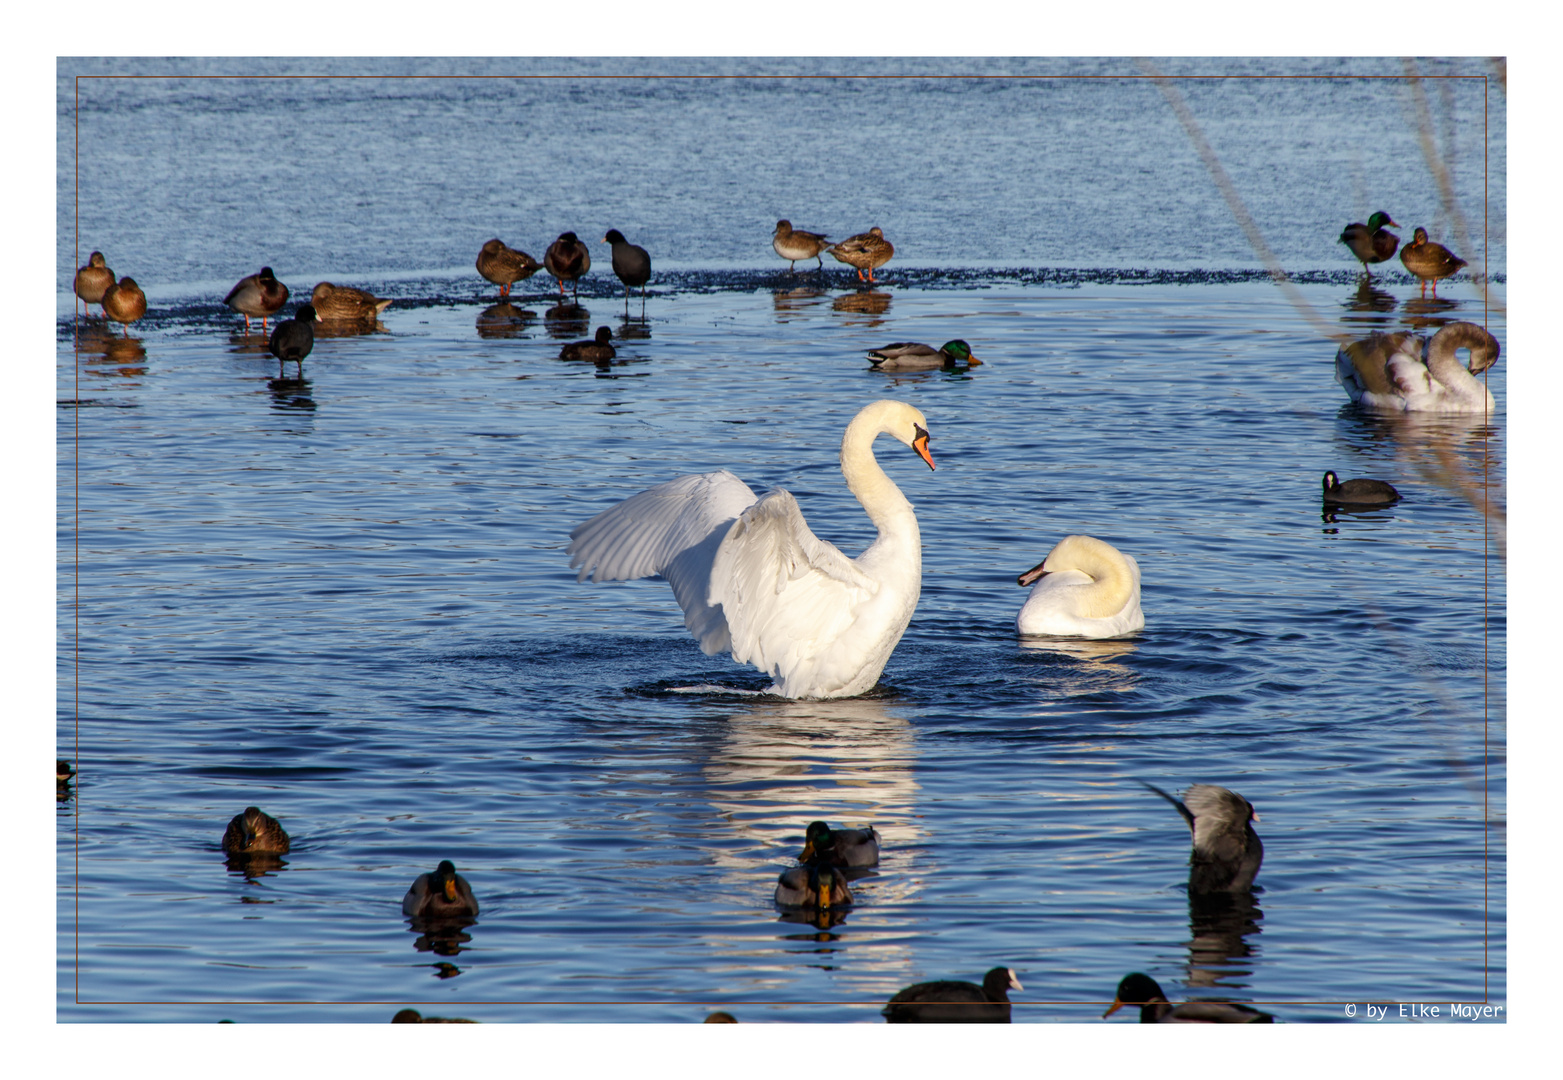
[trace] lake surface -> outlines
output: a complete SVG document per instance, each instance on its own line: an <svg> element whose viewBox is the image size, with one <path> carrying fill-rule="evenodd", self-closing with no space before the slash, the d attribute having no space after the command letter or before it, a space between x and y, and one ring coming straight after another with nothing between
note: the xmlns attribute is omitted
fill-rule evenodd
<svg viewBox="0 0 1563 1080"><path fill-rule="evenodd" d="M58 751L81 771L58 812L58 1018L69 1021L385 1021L401 1006L480 1020L691 1023L722 1007L746 1021L867 1022L905 984L1015 968L1015 1022L1096 1022L1123 974L1147 971L1171 996L1252 999L1285 1021L1344 1021L1346 1002L1506 1000L1505 578L1500 526L1479 505L1502 505L1507 459L1507 351L1487 376L1499 408L1490 418L1381 418L1353 407L1333 378L1334 334L1481 321L1507 346L1505 311L1461 278L1425 301L1395 261L1363 286L1338 230L1380 207L1454 245L1401 82L1320 76L1400 72L1398 62L1240 64L1303 78L1179 83L1316 322L1269 281L1158 90L1143 81L1056 79L1063 62L985 62L985 79L603 80L613 64L551 60L552 79L155 79L82 81L80 255L70 153L77 73L386 74L376 62L61 61ZM844 702L781 701L760 672L699 652L665 583L577 584L564 551L570 527L653 483L717 468L793 492L815 533L856 555L873 533L836 467L841 429L862 405L888 396L927 415L937 472L885 439L878 459L916 505L925 548L922 602L874 693ZM1018 574L1070 532L1103 537L1140 561L1147 629L1125 642L1017 641ZM1189 908L1186 826L1143 782L1224 784L1254 802L1267 852L1252 901L1216 915ZM322 279L395 298L374 333L319 337L298 378L219 301L234 281L266 264L302 298ZM878 827L885 856L836 925L794 921L771 898L813 819ZM492 234L536 255L566 228L592 243L594 265L572 309L544 273L519 285L506 308L470 264ZM779 216L836 236L881 224L899 251L870 290L839 265L791 276L768 245ZM1470 236L1482 239L1481 83L1432 84L1429 105ZM70 274L94 247L147 288L152 310L129 333L71 317ZM483 911L460 935L422 933L399 914L408 884L446 857L470 880ZM227 820L251 803L282 819L294 848L265 873L227 866L218 843ZM866 348L958 337L985 362L967 372L891 376L866 370ZM1487 241L1461 253L1503 282L1503 97L1494 84L1487 136ZM1406 498L1384 511L1324 514L1318 484L1324 470L1391 481ZM651 250L657 274L629 318L599 237L614 226ZM1379 171L1335 133L1373 123L1412 167ZM558 360L561 343L613 326L620 355L602 367ZM1079 74L1136 75L1124 61L1080 62ZM745 74L788 74L786 62L758 60Z"/></svg>

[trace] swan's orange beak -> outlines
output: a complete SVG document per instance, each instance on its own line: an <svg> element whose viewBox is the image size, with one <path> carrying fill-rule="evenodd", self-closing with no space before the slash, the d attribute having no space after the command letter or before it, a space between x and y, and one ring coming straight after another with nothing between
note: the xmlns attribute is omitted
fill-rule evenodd
<svg viewBox="0 0 1563 1080"><path fill-rule="evenodd" d="M929 436L928 432L919 425L914 425L916 436L911 444L915 451L929 466L931 470L935 469L935 465L928 448Z"/></svg>
<svg viewBox="0 0 1563 1080"><path fill-rule="evenodd" d="M1017 577L1017 584L1023 587L1030 585L1049 572L1044 570L1045 561L1024 572Z"/></svg>
<svg viewBox="0 0 1563 1080"><path fill-rule="evenodd" d="M1103 1018L1110 1016L1119 1009L1124 1006L1125 1003L1121 1000L1115 997L1115 1000L1111 1007L1103 1014Z"/></svg>

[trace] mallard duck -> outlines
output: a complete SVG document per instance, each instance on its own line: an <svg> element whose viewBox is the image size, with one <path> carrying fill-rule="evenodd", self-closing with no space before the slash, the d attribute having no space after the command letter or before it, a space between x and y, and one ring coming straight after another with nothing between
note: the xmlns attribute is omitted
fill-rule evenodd
<svg viewBox="0 0 1563 1080"><path fill-rule="evenodd" d="M289 297L289 289L275 277L270 267L263 267L259 272L242 279L233 287L223 301L225 305L244 315L247 333L250 327L251 316L262 318L264 333L269 316L282 308Z"/></svg>
<svg viewBox="0 0 1563 1080"><path fill-rule="evenodd" d="M1340 347L1335 360L1337 379L1354 402L1372 408L1404 412L1491 413L1496 403L1489 389L1475 377L1494 365L1500 353L1499 343L1487 330L1473 323L1461 321L1443 326L1428 343L1411 333L1375 334ZM1461 348L1470 350L1470 367L1460 364L1457 353Z"/></svg>
<svg viewBox="0 0 1563 1080"><path fill-rule="evenodd" d="M63 759L57 759L57 789L62 790L66 788L76 773L72 768L69 760Z"/></svg>
<svg viewBox="0 0 1563 1080"><path fill-rule="evenodd" d="M944 980L919 983L899 991L882 1011L888 1023L1011 1023L1011 1011L1008 989L1024 989L1012 969L996 966L987 972L981 986L965 981Z"/></svg>
<svg viewBox="0 0 1563 1080"><path fill-rule="evenodd" d="M251 806L231 819L226 828L222 841L222 849L231 854L287 854L290 848L290 838L278 820L266 814L257 807Z"/></svg>
<svg viewBox="0 0 1563 1080"><path fill-rule="evenodd" d="M800 862L809 863L823 853L833 865L848 867L867 867L877 865L879 860L879 843L877 834L872 826L862 829L831 829L824 821L815 821L807 826L804 847L799 856Z"/></svg>
<svg viewBox="0 0 1563 1080"><path fill-rule="evenodd" d="M393 1017L390 1023L397 1024L407 1023L428 1024L468 1024L477 1022L469 1019L459 1018L449 1018L432 1016L426 1017L421 1015L418 1010L409 1008L398 1011Z"/></svg>
<svg viewBox="0 0 1563 1080"><path fill-rule="evenodd" d="M948 342L936 350L927 344L899 342L871 350L867 354L874 371L908 371L940 368L951 369L961 366L979 366L982 362L971 354L969 346L964 340L957 339Z"/></svg>
<svg viewBox="0 0 1563 1080"><path fill-rule="evenodd" d="M91 303L101 303L106 290L116 282L114 272L106 266L105 259L101 252L95 251L90 254L88 263L78 269L73 282L74 293L83 301L89 315Z"/></svg>
<svg viewBox="0 0 1563 1080"><path fill-rule="evenodd" d="M611 343L612 332L608 326L601 326L597 330L593 339L568 343L561 350L560 359L571 361L583 361L600 363L612 360L616 355L616 349Z"/></svg>
<svg viewBox="0 0 1563 1080"><path fill-rule="evenodd" d="M312 350L314 342L313 324L319 319L315 307L306 303L297 309L292 319L281 321L273 331L268 342L268 350L282 362L301 362Z"/></svg>
<svg viewBox="0 0 1563 1080"><path fill-rule="evenodd" d="M394 301L388 299L379 299L367 291L351 287L336 286L328 282L321 282L314 288L310 302L320 321L372 321Z"/></svg>
<svg viewBox="0 0 1563 1080"><path fill-rule="evenodd" d="M147 301L144 293L132 278L125 276L105 290L101 300L104 313L107 318L125 324L128 335L128 324L137 320L145 315L147 308Z"/></svg>
<svg viewBox="0 0 1563 1080"><path fill-rule="evenodd" d="M591 261L588 246L578 240L575 232L564 232L545 251L544 266L550 274L558 280L561 296L564 296L564 281L572 282L572 298L577 298L578 279L589 271Z"/></svg>
<svg viewBox="0 0 1563 1080"><path fill-rule="evenodd" d="M501 286L501 298L507 297L512 284L528 278L543 266L526 253L506 246L498 237L484 243L476 262L476 268L485 279Z"/></svg>
<svg viewBox="0 0 1563 1080"><path fill-rule="evenodd" d="M820 857L805 866L794 867L780 874L774 896L775 903L784 907L813 908L823 910L852 906L854 897L844 877L831 868L827 859Z"/></svg>
<svg viewBox="0 0 1563 1080"><path fill-rule="evenodd" d="M1023 636L1065 636L1095 638L1119 637L1144 628L1145 622L1140 605L1140 571L1136 561L1104 541L1085 535L1071 535L1058 542L1041 563L1017 576L1017 585L1033 587L1017 617L1017 631Z"/></svg>
<svg viewBox="0 0 1563 1080"><path fill-rule="evenodd" d="M821 253L830 247L830 242L825 236L816 233L793 229L789 220L783 219L777 222L773 240L773 248L779 256L789 261L789 271L795 273L795 264L797 260L816 257L819 269L823 269Z"/></svg>
<svg viewBox="0 0 1563 1080"><path fill-rule="evenodd" d="M857 269L860 280L864 280L867 271L866 281L874 284L873 270L889 261L894 253L894 246L883 237L882 230L877 226L864 233L855 235L827 249L836 259Z"/></svg>
<svg viewBox="0 0 1563 1080"><path fill-rule="evenodd" d="M604 242L612 246L611 262L614 273L626 287L626 304L631 288L641 287L644 301L644 288L651 274L651 260L648 252L638 245L630 244L618 229L610 229L604 237Z"/></svg>
<svg viewBox="0 0 1563 1080"><path fill-rule="evenodd" d="M1366 223L1351 223L1346 226L1339 238L1339 242L1345 243L1363 265L1365 273L1372 275L1367 264L1383 262L1393 256L1399 243L1398 237L1384 229L1385 225L1399 227L1385 211L1378 211L1373 214Z"/></svg>
<svg viewBox="0 0 1563 1080"><path fill-rule="evenodd" d="M433 872L421 874L417 877L404 898L402 906L403 915L413 917L478 916L479 906L466 879L457 873L450 860L442 860Z"/></svg>
<svg viewBox="0 0 1563 1080"><path fill-rule="evenodd" d="M1188 889L1194 895L1223 892L1245 892L1251 888L1263 857L1263 845L1251 823L1259 819L1251 803L1233 791L1213 785L1195 784L1186 790L1181 801L1159 788L1142 781L1146 787L1172 804L1184 818L1191 829L1192 843Z"/></svg>
<svg viewBox="0 0 1563 1080"><path fill-rule="evenodd" d="M1333 471L1326 471L1323 475L1323 499L1324 503L1339 504L1378 505L1393 503L1402 497L1392 485L1378 479L1352 479L1341 482Z"/></svg>
<svg viewBox="0 0 1563 1080"><path fill-rule="evenodd" d="M714 1011L705 1018L703 1023L710 1024L735 1024L739 1022L730 1013L723 1011Z"/></svg>
<svg viewBox="0 0 1563 1080"><path fill-rule="evenodd" d="M1456 257L1443 245L1429 241L1426 230L1421 227L1415 227L1412 242L1401 249L1400 258L1406 269L1421 280L1422 294L1426 294L1428 282L1432 282L1435 298L1437 279L1451 276L1467 264L1466 260Z"/></svg>
<svg viewBox="0 0 1563 1080"><path fill-rule="evenodd" d="M1173 1006L1155 981L1143 973L1133 973L1121 980L1111 1007L1103 1015L1104 1019L1125 1006L1140 1006L1140 1023L1273 1023L1273 1016L1241 1004L1212 1001L1192 1001Z"/></svg>

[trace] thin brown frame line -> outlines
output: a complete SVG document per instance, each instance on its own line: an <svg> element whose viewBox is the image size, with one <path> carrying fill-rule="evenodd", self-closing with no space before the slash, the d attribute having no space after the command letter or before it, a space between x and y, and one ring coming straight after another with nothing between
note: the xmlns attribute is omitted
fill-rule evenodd
<svg viewBox="0 0 1563 1080"><path fill-rule="evenodd" d="M1230 80L1351 80L1398 81L1480 79L1483 83L1483 281L1490 281L1490 76L1486 74L1395 75L1383 74L1317 74L1271 75L1249 73L1144 75L1022 74L756 74L419 74L397 73L352 75L295 73L275 75L152 74L80 74L73 76L74 258L79 258L81 80L151 79L210 80L504 80L643 81L677 79L697 81L918 80L1040 81L1062 79L1081 81ZM1483 831L1484 847L1483 964L1484 1000L1449 1004L1490 1004L1490 845L1490 636L1488 631L1490 580L1490 446L1484 435L1483 470L1483 732ZM73 410L73 697L75 752L80 765L80 444L80 409ZM230 1004L226 1002L91 1002L80 999L80 840L81 804L78 790L73 818L75 876L73 897L75 1004ZM528 1005L577 1004L656 1005L647 1002L508 1002ZM379 1002L246 1002L242 1004L375 1004ZM1254 1004L1358 1004L1354 1002L1258 1002ZM73 372L74 394L80 398L80 363ZM1490 319L1489 298L1483 290L1484 327ZM1442 1004L1438 1002L1377 1002L1372 1004ZM1054 1005L1075 1003L1033 1002L1012 1004ZM797 1002L785 1004L856 1004L860 1003Z"/></svg>

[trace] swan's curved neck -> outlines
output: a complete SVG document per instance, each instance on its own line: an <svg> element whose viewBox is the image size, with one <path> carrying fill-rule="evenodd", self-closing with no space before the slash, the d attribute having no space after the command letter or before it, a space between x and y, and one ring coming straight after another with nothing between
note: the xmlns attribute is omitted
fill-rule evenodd
<svg viewBox="0 0 1563 1080"><path fill-rule="evenodd" d="M1085 591L1087 597L1083 616L1103 619L1123 609L1133 592L1133 579L1127 564L1120 558L1115 558L1105 552L1090 551L1077 554L1074 560L1075 566L1093 579L1093 584Z"/></svg>
<svg viewBox="0 0 1563 1080"><path fill-rule="evenodd" d="M875 438L882 433L891 433L890 418L883 410L865 409L849 424L843 436L840 454L840 466L848 487L881 532L894 522L910 519L915 530L915 518L912 505L878 464L872 449Z"/></svg>
<svg viewBox="0 0 1563 1080"><path fill-rule="evenodd" d="M1498 355L1498 344L1491 334L1476 324L1463 322L1450 325L1440 330L1429 343L1426 365L1428 372L1444 386L1470 393L1480 394L1483 388L1474 376L1492 366ZM1471 356L1469 369L1458 361L1457 351L1462 348L1470 349Z"/></svg>

